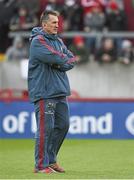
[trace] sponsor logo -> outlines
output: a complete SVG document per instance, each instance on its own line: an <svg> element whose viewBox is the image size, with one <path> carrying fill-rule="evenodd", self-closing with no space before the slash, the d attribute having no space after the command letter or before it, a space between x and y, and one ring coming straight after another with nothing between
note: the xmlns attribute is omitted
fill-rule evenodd
<svg viewBox="0 0 134 180"><path fill-rule="evenodd" d="M31 123L30 121L31 125L31 131L33 134L36 130L35 114L33 111L33 113L29 113L25 111L22 112L20 112L17 117L14 115L10 114L4 117L2 125L3 126L3 130L7 133L12 134L17 132L21 134L24 133L25 133L26 126L30 119Z"/></svg>
<svg viewBox="0 0 134 180"><path fill-rule="evenodd" d="M113 126L113 123L115 123L113 116L114 115L110 112L108 112L104 114L98 117L97 117L93 115L82 116L76 115L72 115L70 118L70 124L69 133L70 135L81 134L86 135L90 134L94 135L98 134L103 135L114 135L112 134L116 132L116 129L117 127ZM2 133L5 134L13 134L18 133L18 136L27 132L29 132L31 135L36 132L36 126L35 113L33 112L31 113L27 111L22 111L17 115L9 114L3 117L2 121L0 121L2 129ZM120 123L123 123L125 126L125 130L129 132L130 134L134 136L134 112L132 112Z"/></svg>
<svg viewBox="0 0 134 180"><path fill-rule="evenodd" d="M94 116L82 116L84 117L76 116L72 116L70 119L70 126L69 133L72 134L88 134L86 133L94 134L98 134L96 133L103 134L111 134L112 132L112 113L106 113L106 114L97 118Z"/></svg>
<svg viewBox="0 0 134 180"><path fill-rule="evenodd" d="M97 133L102 134L108 134L112 133L112 113L106 113L106 114L97 118L94 116L82 116L84 117L78 116L71 116L70 119L70 126L69 133L72 134L88 134L86 133L95 134ZM36 127L35 114L34 112L30 113L23 111L18 114L18 116L17 116L10 114L4 117L3 120L2 126L4 131L9 134L20 133L20 134L25 133L26 127L28 123L30 123L30 127L31 133L35 133L36 131Z"/></svg>

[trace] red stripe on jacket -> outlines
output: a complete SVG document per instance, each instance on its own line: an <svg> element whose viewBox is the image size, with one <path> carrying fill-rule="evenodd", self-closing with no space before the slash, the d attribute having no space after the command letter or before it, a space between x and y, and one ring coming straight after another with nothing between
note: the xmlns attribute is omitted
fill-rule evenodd
<svg viewBox="0 0 134 180"><path fill-rule="evenodd" d="M39 103L40 116L39 121L39 135L40 133L39 140L39 156L38 167L39 169L43 169L44 167L43 168L44 155L44 151L45 137L44 135L45 131L45 114L44 110L45 112L44 105L45 107L44 100L40 100Z"/></svg>
<svg viewBox="0 0 134 180"><path fill-rule="evenodd" d="M76 62L76 57L72 57L74 58L70 58L67 62L69 64L73 62Z"/></svg>
<svg viewBox="0 0 134 180"><path fill-rule="evenodd" d="M49 51L57 55L58 55L63 58L66 56L65 54L61 53L53 48L53 47L47 44L44 38L40 35L39 37L38 35L40 43L46 47Z"/></svg>
<svg viewBox="0 0 134 180"><path fill-rule="evenodd" d="M54 49L52 46L48 45L44 38L40 35L37 37L39 38L39 42L43 45L51 52L54 54L58 55L63 58L66 56L66 55ZM76 57L73 57L71 58L66 62L69 64L76 61Z"/></svg>

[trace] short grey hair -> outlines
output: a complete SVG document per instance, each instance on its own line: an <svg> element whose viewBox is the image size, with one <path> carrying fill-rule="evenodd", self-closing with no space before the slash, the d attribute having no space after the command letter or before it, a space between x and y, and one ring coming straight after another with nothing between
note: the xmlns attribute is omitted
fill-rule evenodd
<svg viewBox="0 0 134 180"><path fill-rule="evenodd" d="M59 15L60 14L56 11L51 11L53 10L50 11L46 10L48 11L43 11L40 17L40 22L42 25L42 22L46 22L49 18L49 15L53 15L58 17Z"/></svg>

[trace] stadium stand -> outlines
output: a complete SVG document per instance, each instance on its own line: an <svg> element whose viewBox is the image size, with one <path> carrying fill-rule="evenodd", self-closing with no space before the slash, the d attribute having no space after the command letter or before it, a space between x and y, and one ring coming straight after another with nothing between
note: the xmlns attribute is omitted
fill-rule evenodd
<svg viewBox="0 0 134 180"><path fill-rule="evenodd" d="M80 62L73 71L68 73L70 80L72 89L78 93L81 97L134 97L134 94L132 90L134 85L132 80L134 68L134 31L132 13L133 15L133 1L127 0L69 0L65 1L61 0L58 1L54 0L43 0L37 1L33 0L30 7L28 1L24 0L17 1L15 0L1 0L0 3L0 89L27 89L26 72L22 74L22 62L15 59L11 62L6 60L6 53L8 48L12 45L15 38L21 36L24 40L24 45L28 50L28 43L31 26L27 30L22 28L14 32L10 30L12 20L16 15L20 7L28 9L31 23L35 21L31 17L38 18L35 25L39 25L39 17L43 9L52 9L60 11L60 32L66 43L77 56L77 48L74 48L74 38L78 41L78 36L85 42L89 42L83 44L86 45L85 50L81 50L81 53L88 51L87 56L86 64ZM100 55L96 56L105 38L111 38L114 43L114 47L117 51L116 55L110 63L104 61L104 62L100 64ZM131 46L124 53L124 41L130 42ZM85 32L85 16L86 18L86 26L88 25L88 31ZM100 27L98 19L101 18L103 22ZM20 22L23 24L25 18L20 18ZM95 40L95 45L92 49L91 43ZM88 23L88 19L92 19L92 24ZM116 21L113 21L113 17L116 17ZM2 21L4 16L6 20ZM23 60L28 57L26 55ZM37 4L36 8L32 8L36 5ZM5 12L9 12L6 15Z"/></svg>

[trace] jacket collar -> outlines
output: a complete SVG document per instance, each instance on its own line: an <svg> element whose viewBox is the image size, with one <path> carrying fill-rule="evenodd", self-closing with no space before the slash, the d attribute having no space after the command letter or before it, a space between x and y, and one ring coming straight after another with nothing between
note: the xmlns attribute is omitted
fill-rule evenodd
<svg viewBox="0 0 134 180"><path fill-rule="evenodd" d="M42 35L47 38L49 39L56 40L57 40L58 36L59 35L48 34L48 33L44 31L42 27L36 27L32 29L32 32L30 36L30 40L34 39L32 38L38 35Z"/></svg>

